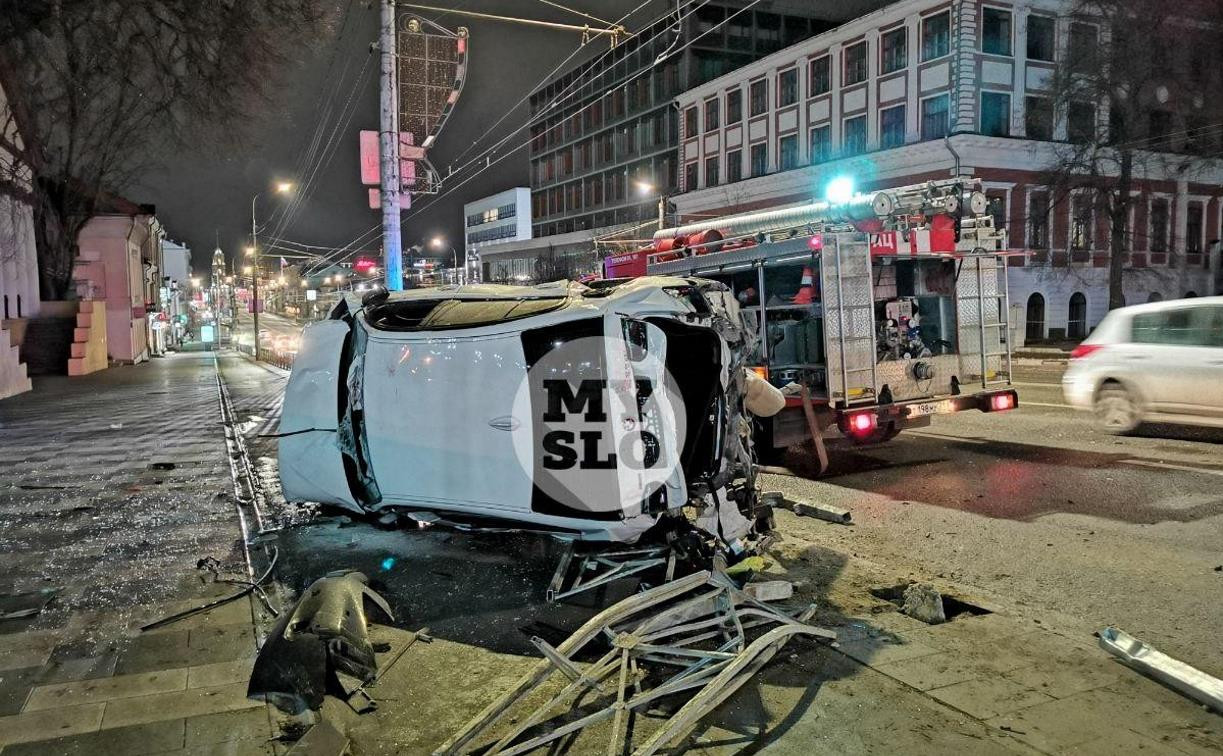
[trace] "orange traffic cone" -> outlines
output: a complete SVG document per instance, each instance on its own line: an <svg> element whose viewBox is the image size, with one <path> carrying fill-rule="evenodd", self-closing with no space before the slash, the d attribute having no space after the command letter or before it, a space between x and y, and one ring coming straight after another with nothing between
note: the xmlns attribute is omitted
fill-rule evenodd
<svg viewBox="0 0 1223 756"><path fill-rule="evenodd" d="M812 304L814 295L813 272L809 267L803 267L800 288L791 301L795 304Z"/></svg>

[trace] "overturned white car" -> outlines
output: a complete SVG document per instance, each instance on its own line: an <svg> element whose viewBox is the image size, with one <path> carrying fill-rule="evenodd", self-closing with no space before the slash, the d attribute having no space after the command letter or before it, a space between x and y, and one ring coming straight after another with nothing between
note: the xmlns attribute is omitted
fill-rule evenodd
<svg viewBox="0 0 1223 756"><path fill-rule="evenodd" d="M342 303L328 320L306 327L285 396L280 433L279 468L285 496L291 501L321 502L359 511L433 512L449 519L565 533L581 539L632 542L654 527L693 526L732 548L752 530L757 501L750 441L751 414L774 413L784 402L779 393L743 367L757 339L724 284L693 278L649 277L594 284L561 283L531 287L478 285L368 295L355 313Z"/></svg>

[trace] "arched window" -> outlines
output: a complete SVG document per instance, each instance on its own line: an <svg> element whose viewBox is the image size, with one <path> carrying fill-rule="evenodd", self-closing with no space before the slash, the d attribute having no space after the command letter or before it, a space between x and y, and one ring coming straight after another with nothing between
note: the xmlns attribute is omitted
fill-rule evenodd
<svg viewBox="0 0 1223 756"><path fill-rule="evenodd" d="M1163 300L1162 294L1160 292L1152 291L1149 295L1147 302L1150 303L1159 302Z"/></svg>
<svg viewBox="0 0 1223 756"><path fill-rule="evenodd" d="M1087 302L1084 294L1076 291L1070 298L1069 302L1067 326L1067 337L1071 339L1082 339L1086 337L1086 320Z"/></svg>
<svg viewBox="0 0 1223 756"><path fill-rule="evenodd" d="M1027 301L1026 310L1026 328L1025 335L1027 341L1039 341L1045 337L1045 299L1040 293L1032 293Z"/></svg>

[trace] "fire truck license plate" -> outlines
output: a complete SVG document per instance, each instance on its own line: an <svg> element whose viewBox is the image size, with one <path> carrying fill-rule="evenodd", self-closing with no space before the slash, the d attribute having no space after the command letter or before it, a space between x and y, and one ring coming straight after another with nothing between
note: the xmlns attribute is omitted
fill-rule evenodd
<svg viewBox="0 0 1223 756"><path fill-rule="evenodd" d="M955 405L953 401L947 400L934 402L916 403L907 405L907 418L913 418L936 414L955 412Z"/></svg>

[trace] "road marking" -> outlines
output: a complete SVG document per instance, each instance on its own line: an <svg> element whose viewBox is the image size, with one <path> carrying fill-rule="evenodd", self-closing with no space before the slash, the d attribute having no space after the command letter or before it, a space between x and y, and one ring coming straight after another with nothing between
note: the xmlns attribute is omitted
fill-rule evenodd
<svg viewBox="0 0 1223 756"><path fill-rule="evenodd" d="M1176 470L1180 471L1201 473L1223 477L1223 469L1205 468L1161 462L1132 459L1120 460L1121 464Z"/></svg>
<svg viewBox="0 0 1223 756"><path fill-rule="evenodd" d="M1019 408L1021 409L1026 406L1031 406L1055 408L1075 409L1071 405L1055 403L1046 403L1022 400L1020 400Z"/></svg>
<svg viewBox="0 0 1223 756"><path fill-rule="evenodd" d="M1063 384L1057 383L1024 382L1012 381L1012 385L1024 387L1038 387L1061 388Z"/></svg>

